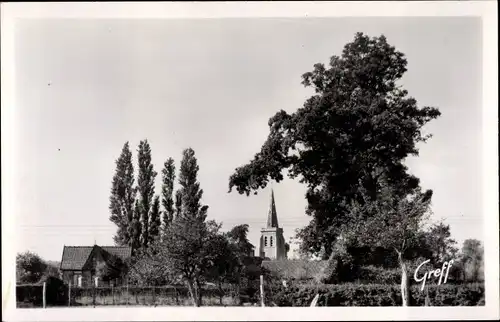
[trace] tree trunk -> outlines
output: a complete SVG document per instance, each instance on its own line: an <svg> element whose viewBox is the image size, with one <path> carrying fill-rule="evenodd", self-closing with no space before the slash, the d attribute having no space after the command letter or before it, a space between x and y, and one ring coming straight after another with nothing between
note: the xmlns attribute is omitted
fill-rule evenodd
<svg viewBox="0 0 500 322"><path fill-rule="evenodd" d="M197 305L198 307L202 305L202 290L199 279L197 278L195 281L196 288L197 292Z"/></svg>
<svg viewBox="0 0 500 322"><path fill-rule="evenodd" d="M219 279L218 284L219 300L220 305L222 306L223 304L223 294L222 283Z"/></svg>
<svg viewBox="0 0 500 322"><path fill-rule="evenodd" d="M401 271L401 290L402 302L402 306L410 306L410 296L411 296L409 284L409 280L408 276L406 263L404 261L401 253L398 253L398 260L400 265Z"/></svg>
<svg viewBox="0 0 500 322"><path fill-rule="evenodd" d="M194 306L197 307L199 306L197 300L197 296L195 288L192 281L190 280L188 280L186 281L188 288Z"/></svg>

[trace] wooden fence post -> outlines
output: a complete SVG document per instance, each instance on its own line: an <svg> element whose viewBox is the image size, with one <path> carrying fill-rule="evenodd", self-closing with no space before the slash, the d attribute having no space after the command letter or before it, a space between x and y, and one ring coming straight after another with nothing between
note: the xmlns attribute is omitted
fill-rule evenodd
<svg viewBox="0 0 500 322"><path fill-rule="evenodd" d="M111 283L112 300L112 305L115 305L114 292L114 283Z"/></svg>
<svg viewBox="0 0 500 322"><path fill-rule="evenodd" d="M68 306L71 306L71 280L68 285Z"/></svg>
<svg viewBox="0 0 500 322"><path fill-rule="evenodd" d="M260 288L261 302L261 306L263 307L265 306L264 295L265 295L264 292L264 282L263 275L260 275Z"/></svg>
<svg viewBox="0 0 500 322"><path fill-rule="evenodd" d="M46 282L43 282L43 293L42 298L43 302L42 305L43 303L43 308L46 308Z"/></svg>
<svg viewBox="0 0 500 322"><path fill-rule="evenodd" d="M155 306L156 299L155 296L155 287L154 284L152 288L153 294L153 304L151 305Z"/></svg>

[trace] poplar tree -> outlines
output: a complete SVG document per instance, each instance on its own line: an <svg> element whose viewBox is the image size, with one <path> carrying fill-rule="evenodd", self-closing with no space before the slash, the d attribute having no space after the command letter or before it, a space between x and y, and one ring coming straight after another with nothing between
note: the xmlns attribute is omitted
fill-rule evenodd
<svg viewBox="0 0 500 322"><path fill-rule="evenodd" d="M175 166L173 158L169 158L164 164L164 168L162 171L162 205L164 209L163 214L163 229L164 233L167 230L173 219L175 214L173 194L175 178Z"/></svg>
<svg viewBox="0 0 500 322"><path fill-rule="evenodd" d="M149 227L150 215L153 201L154 191L154 182L157 174L153 168L150 145L147 140L140 141L138 152L138 167L139 171L138 176L138 189L141 207L141 217L142 231L141 242L143 247L147 249L150 238L149 237Z"/></svg>
<svg viewBox="0 0 500 322"><path fill-rule="evenodd" d="M134 184L134 170L132 160L132 154L129 148L129 144L127 141L123 147L119 158L115 161L116 165L115 173L112 180L112 184L109 209L110 209L111 214L109 218L117 227L117 232L113 238L116 245L131 245L131 237L129 227L132 221L136 191Z"/></svg>
<svg viewBox="0 0 500 322"><path fill-rule="evenodd" d="M134 207L132 224L130 226L131 245L134 251L140 248L141 246L141 236L142 232L141 217L142 212L141 209L141 204L139 200L136 200L135 203Z"/></svg>
<svg viewBox="0 0 500 322"><path fill-rule="evenodd" d="M155 196L151 210L150 216L149 231L149 240L148 244L150 245L160 236L161 220L161 216L159 195Z"/></svg>
<svg viewBox="0 0 500 322"><path fill-rule="evenodd" d="M179 195L178 200L181 204L181 216L185 218L198 219L201 221L205 221L208 206L202 206L201 203L203 192L197 179L199 168L194 150L190 148L183 151L183 157L180 168L179 181L180 188L178 194Z"/></svg>

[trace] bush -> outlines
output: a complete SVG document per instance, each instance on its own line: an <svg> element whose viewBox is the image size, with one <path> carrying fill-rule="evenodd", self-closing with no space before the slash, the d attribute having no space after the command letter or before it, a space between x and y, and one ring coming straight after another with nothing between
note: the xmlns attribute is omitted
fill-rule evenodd
<svg viewBox="0 0 500 322"><path fill-rule="evenodd" d="M43 307L43 286L36 284L25 284L23 285L16 285L16 302L18 307L22 306L23 307Z"/></svg>
<svg viewBox="0 0 500 322"><path fill-rule="evenodd" d="M43 307L43 283L46 283L46 306L57 305L66 305L68 298L68 288L63 281L58 278L51 276L45 276L37 284L25 284L16 286L16 301L18 306L27 307Z"/></svg>
<svg viewBox="0 0 500 322"><path fill-rule="evenodd" d="M381 267L371 266L364 266L366 267L361 267L357 270L355 278L358 283L375 284L387 284L391 285L393 284L397 284L401 282L401 270L397 268L395 269L390 269Z"/></svg>
<svg viewBox="0 0 500 322"><path fill-rule="evenodd" d="M309 306L316 294L321 294L317 306L401 306L401 294L399 285L363 284L350 284L326 285L303 285L285 288L274 289L272 301L279 306ZM447 284L443 285L430 285L427 287L430 300L432 306L467 306L484 305L484 284L470 284L456 285ZM424 306L425 302L426 292L420 292L420 286L416 285L411 288L413 300L412 306Z"/></svg>
<svg viewBox="0 0 500 322"><path fill-rule="evenodd" d="M42 286L45 281L46 285L46 305L67 305L68 299L68 286L64 282L64 281L56 277L52 276L44 276L38 284Z"/></svg>

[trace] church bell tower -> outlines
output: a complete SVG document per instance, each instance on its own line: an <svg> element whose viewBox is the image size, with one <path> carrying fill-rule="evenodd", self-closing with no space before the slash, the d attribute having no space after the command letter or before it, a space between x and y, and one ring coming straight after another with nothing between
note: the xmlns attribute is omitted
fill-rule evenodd
<svg viewBox="0 0 500 322"><path fill-rule="evenodd" d="M279 227L278 222L274 194L273 190L271 190L271 197L267 220L267 224L266 227L261 229L261 233L259 253L260 257L267 259L273 260L277 260L286 259L287 257L285 244L285 240L283 234L283 229Z"/></svg>

